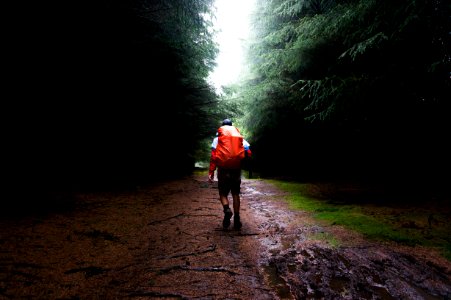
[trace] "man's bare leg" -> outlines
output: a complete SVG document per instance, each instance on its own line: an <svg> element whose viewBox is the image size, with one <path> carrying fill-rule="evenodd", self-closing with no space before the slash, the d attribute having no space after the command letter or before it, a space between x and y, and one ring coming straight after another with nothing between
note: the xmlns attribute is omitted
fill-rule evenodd
<svg viewBox="0 0 451 300"><path fill-rule="evenodd" d="M240 196L239 194L233 195L232 193L233 201L233 205L234 213L239 215L240 207Z"/></svg>
<svg viewBox="0 0 451 300"><path fill-rule="evenodd" d="M223 206L225 205L229 205L228 197L223 195L220 195L220 201Z"/></svg>
<svg viewBox="0 0 451 300"><path fill-rule="evenodd" d="M236 229L240 229L242 226L242 224L240 220L240 195L238 194L233 195L232 193L233 200L234 218L234 228Z"/></svg>
<svg viewBox="0 0 451 300"><path fill-rule="evenodd" d="M230 226L230 220L233 215L233 213L231 209L229 207L229 202L227 196L221 195L220 196L220 201L224 208L224 215L223 224L223 228L226 229Z"/></svg>

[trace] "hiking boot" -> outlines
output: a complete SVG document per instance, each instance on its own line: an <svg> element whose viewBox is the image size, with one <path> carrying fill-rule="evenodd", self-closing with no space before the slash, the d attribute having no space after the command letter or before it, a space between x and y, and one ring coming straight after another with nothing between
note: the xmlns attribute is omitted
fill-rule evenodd
<svg viewBox="0 0 451 300"><path fill-rule="evenodd" d="M235 216L234 219L234 229L238 230L241 229L242 225L241 221L240 223L240 218L239 216Z"/></svg>
<svg viewBox="0 0 451 300"><path fill-rule="evenodd" d="M226 229L230 226L230 220L233 214L230 208L229 208L224 211L223 228Z"/></svg>

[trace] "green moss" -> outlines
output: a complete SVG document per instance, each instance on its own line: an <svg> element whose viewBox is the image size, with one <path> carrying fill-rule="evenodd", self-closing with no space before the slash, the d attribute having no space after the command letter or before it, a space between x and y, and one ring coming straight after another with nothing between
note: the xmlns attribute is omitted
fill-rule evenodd
<svg viewBox="0 0 451 300"><path fill-rule="evenodd" d="M334 236L330 234L325 232L320 232L322 233L317 233L312 235L310 238L311 239L315 240L319 240L327 242L328 244L334 248L339 247L340 243Z"/></svg>
<svg viewBox="0 0 451 300"><path fill-rule="evenodd" d="M340 225L350 229L361 233L368 238L383 241L391 241L411 246L420 245L442 249L443 256L451 261L451 243L448 238L451 234L447 219L440 220L440 214L435 214L435 218L441 225L434 226L428 225L428 216L429 212L421 210L415 210L413 207L396 209L382 205L364 205L365 201L349 201L349 205L345 199L339 203L335 203L328 199L318 186L310 184L272 180L267 180L268 182L289 193L285 198L291 208L311 212L313 217L324 222L327 225Z"/></svg>

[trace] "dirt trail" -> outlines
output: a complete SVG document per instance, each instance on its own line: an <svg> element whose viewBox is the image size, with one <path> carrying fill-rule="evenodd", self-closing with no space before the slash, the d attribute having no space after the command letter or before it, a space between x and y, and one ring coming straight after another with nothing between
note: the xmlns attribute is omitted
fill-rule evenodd
<svg viewBox="0 0 451 300"><path fill-rule="evenodd" d="M242 180L242 216L243 228L239 231L221 229L222 213L215 184L208 184L205 177L193 176L184 179L141 188L131 192L80 195L70 211L0 221L0 299L28 298L37 299L324 299L451 299L451 264L433 254L415 249L390 247L371 243L354 234L337 227L324 228L315 223L305 212L290 211L281 199L284 193L259 180ZM335 234L342 242L342 246L333 249L319 237L325 234Z"/></svg>

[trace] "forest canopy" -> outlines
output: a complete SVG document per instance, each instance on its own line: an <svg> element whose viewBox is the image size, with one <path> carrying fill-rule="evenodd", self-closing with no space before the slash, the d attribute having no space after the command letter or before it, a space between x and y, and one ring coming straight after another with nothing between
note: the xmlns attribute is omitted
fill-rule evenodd
<svg viewBox="0 0 451 300"><path fill-rule="evenodd" d="M246 135L254 154L254 168L263 176L284 175L307 179L355 178L360 179L445 181L440 174L449 170L449 104L450 98L449 4L441 0L415 1L335 0L258 0L253 17L253 35L247 46L247 71L236 84L224 88L224 94L218 95L206 79L214 67L218 48L214 41L211 21L214 16L214 0L116 0L36 3L17 10L12 37L8 42L7 85L11 92L7 102L5 145L5 190L25 199L40 192L45 196L51 191L130 186L193 172L195 160L208 158L209 143L222 119L230 116Z"/></svg>

